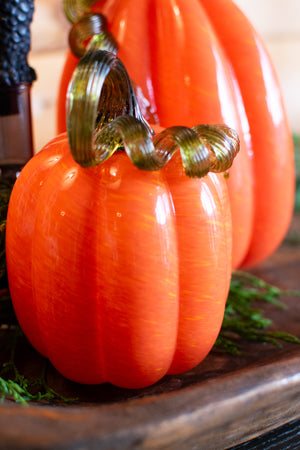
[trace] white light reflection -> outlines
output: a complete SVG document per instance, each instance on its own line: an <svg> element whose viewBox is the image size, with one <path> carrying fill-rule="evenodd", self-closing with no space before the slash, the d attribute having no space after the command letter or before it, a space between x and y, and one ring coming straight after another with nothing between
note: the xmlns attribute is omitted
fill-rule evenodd
<svg viewBox="0 0 300 450"><path fill-rule="evenodd" d="M161 260L165 267L171 269L172 259L169 254L173 254L174 250L174 243L173 236L174 230L173 226L170 226L174 217L173 204L171 197L166 192L157 197L155 209L156 221L157 225L155 228L156 235L158 240L160 244Z"/></svg>
<svg viewBox="0 0 300 450"><path fill-rule="evenodd" d="M207 238L209 242L210 248L212 249L216 259L217 259L219 252L218 243L218 239L216 239L217 233L216 213L217 207L211 191L209 187L205 182L202 185L201 193L200 198L201 196L201 201L204 211L205 209L206 214L209 218L207 222Z"/></svg>
<svg viewBox="0 0 300 450"><path fill-rule="evenodd" d="M264 81L266 88L266 93L265 93L268 109L275 125L278 126L284 121L284 114L282 106L281 97L281 93L277 83L277 79L275 79L274 74L273 68L269 60L265 50L262 45L261 41L257 37L256 44L260 54L260 59L262 67L262 73Z"/></svg>
<svg viewBox="0 0 300 450"><path fill-rule="evenodd" d="M206 183L203 183L201 191L201 202L206 213L209 217L212 221L215 217L216 205L212 194L209 188Z"/></svg>
<svg viewBox="0 0 300 450"><path fill-rule="evenodd" d="M117 167L116 167L112 165L109 170L110 174L112 177L116 177L118 172L118 171Z"/></svg>
<svg viewBox="0 0 300 450"><path fill-rule="evenodd" d="M243 134L243 140L246 144L247 150L248 155L252 157L253 155L252 143L249 124L245 108L240 89L238 82L234 73L232 71L232 74L233 86L236 98L236 103L240 120L241 125ZM234 129L234 125L232 125L233 127Z"/></svg>
<svg viewBox="0 0 300 450"><path fill-rule="evenodd" d="M123 42L126 28L126 21L127 20L123 19L120 21L119 28L119 35L117 41L119 42Z"/></svg>
<svg viewBox="0 0 300 450"><path fill-rule="evenodd" d="M177 5L176 4L173 8L174 12L176 16L180 16L180 13L179 9Z"/></svg>
<svg viewBox="0 0 300 450"><path fill-rule="evenodd" d="M172 8L174 12L178 28L179 28L183 29L184 25L183 26L183 21L180 10L176 1L177 0L173 0L172 4Z"/></svg>
<svg viewBox="0 0 300 450"><path fill-rule="evenodd" d="M241 128L240 132L243 132L243 140L247 148L247 152L249 156L253 155L249 123L239 85L234 72L231 66L228 67L228 74L226 73L221 59L217 49L213 46L213 51L216 63L216 68L218 92L218 98L220 99L221 115L225 124L237 130L240 123ZM227 81L229 75L231 81ZM233 90L232 93L231 86Z"/></svg>
<svg viewBox="0 0 300 450"><path fill-rule="evenodd" d="M59 155L52 155L45 161L43 165L46 167L50 168L56 164L61 160L63 156L62 154L57 154Z"/></svg>
<svg viewBox="0 0 300 450"><path fill-rule="evenodd" d="M144 94L147 95L148 95L149 101L150 99L149 106L151 109L151 110L156 111L157 109L155 99L154 91L152 81L153 80L149 77L147 77L146 82L147 89L147 93Z"/></svg>
<svg viewBox="0 0 300 450"><path fill-rule="evenodd" d="M234 103L229 85L228 86L227 75L223 66L223 62L221 58L217 48L214 46L212 46L213 53L215 58L216 66L216 70L218 93L218 97L220 101L221 112L223 120L226 125L234 127L235 125L236 112L234 108Z"/></svg>
<svg viewBox="0 0 300 450"><path fill-rule="evenodd" d="M170 201L169 196L165 193L160 196L158 196L155 209L156 218L157 222L161 225L165 225L167 221L167 219L170 214Z"/></svg>
<svg viewBox="0 0 300 450"><path fill-rule="evenodd" d="M77 177L78 171L78 169L73 167L71 170L67 171L63 179L62 188L63 189L69 189L74 182Z"/></svg>

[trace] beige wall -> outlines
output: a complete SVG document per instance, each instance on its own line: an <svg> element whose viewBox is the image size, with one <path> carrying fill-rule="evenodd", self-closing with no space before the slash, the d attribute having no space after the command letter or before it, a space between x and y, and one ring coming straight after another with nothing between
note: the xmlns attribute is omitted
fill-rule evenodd
<svg viewBox="0 0 300 450"><path fill-rule="evenodd" d="M300 20L300 0L236 0L236 4L245 12L256 28L263 37L275 65L280 81L292 130L296 133L300 134Z"/></svg>
<svg viewBox="0 0 300 450"><path fill-rule="evenodd" d="M35 148L37 152L49 139L55 136L55 107L57 88L67 46L67 33L69 26L62 12L62 0L35 0L35 12L32 27L32 50L30 56L30 63L35 69L38 75L38 81L33 85L32 94L32 103L34 126ZM236 2L248 16L264 38L277 70L281 83L290 122L294 132L300 133L300 48L300 0L236 0Z"/></svg>
<svg viewBox="0 0 300 450"><path fill-rule="evenodd" d="M33 21L31 28L32 48L29 59L30 64L36 71L38 79L33 85L32 90L32 99L33 127L35 146L35 151L37 151L53 137L56 135L55 116L55 108L57 92L57 88L67 46L67 36L69 25L63 14L62 7L62 0L34 0L35 10Z"/></svg>

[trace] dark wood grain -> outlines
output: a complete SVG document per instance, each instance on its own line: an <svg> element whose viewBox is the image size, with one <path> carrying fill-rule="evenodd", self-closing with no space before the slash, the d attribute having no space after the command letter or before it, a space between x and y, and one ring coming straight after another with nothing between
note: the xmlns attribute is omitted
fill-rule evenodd
<svg viewBox="0 0 300 450"><path fill-rule="evenodd" d="M254 439L233 447L229 450L295 450L299 450L300 440L300 420L296 420L289 423L273 430Z"/></svg>
<svg viewBox="0 0 300 450"><path fill-rule="evenodd" d="M226 449L261 435L300 417L300 346L285 343L281 349L266 344L242 343L242 356L231 356L215 350L196 368L181 375L166 377L154 386L141 390L130 391L117 388L107 384L93 387L83 386L68 381L62 377L50 365L47 382L63 395L80 398L76 405L32 404L28 407L23 407L7 400L0 407L0 448L11 449L157 449ZM300 245L290 243L300 230L300 219L298 215L294 219L288 239L271 258L253 271L260 277L284 289L300 289ZM273 318L273 328L300 336L300 298L286 294L282 299L289 307L283 311L269 304L265 313ZM23 342L18 362L28 375L38 372L44 361L31 348L28 343Z"/></svg>

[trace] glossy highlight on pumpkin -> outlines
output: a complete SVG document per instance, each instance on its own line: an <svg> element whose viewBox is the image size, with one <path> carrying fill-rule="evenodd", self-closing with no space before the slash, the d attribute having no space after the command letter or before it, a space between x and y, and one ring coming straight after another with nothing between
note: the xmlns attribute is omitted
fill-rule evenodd
<svg viewBox="0 0 300 450"><path fill-rule="evenodd" d="M53 140L27 163L16 182L10 200L7 221L7 267L12 300L20 325L33 346L50 360L63 375L74 381L90 384L108 382L127 388L140 388L156 382L168 373L177 373L191 369L205 357L212 347L221 327L231 272L231 224L229 200L225 181L222 174L209 174L202 179L187 178L178 162L177 154L162 171L141 171L132 164L125 152L117 152L103 164L86 170L75 162L69 150L67 137L64 133ZM178 170L183 174L178 180Z"/></svg>
<svg viewBox="0 0 300 450"><path fill-rule="evenodd" d="M118 43L118 55L127 68L131 78L142 90L156 112L161 126L166 127L180 125L191 127L199 123L224 123L237 131L241 141L241 151L229 173L228 183L233 221L233 267L248 267L260 263L277 248L286 233L292 215L294 200L294 167L292 139L275 71L262 41L247 19L231 0L179 0L175 1L143 0L138 3L134 0L100 0L92 3L91 11L104 14L108 23L108 28ZM78 60L69 52L62 77L58 106L58 130L65 130L65 99L68 82Z"/></svg>

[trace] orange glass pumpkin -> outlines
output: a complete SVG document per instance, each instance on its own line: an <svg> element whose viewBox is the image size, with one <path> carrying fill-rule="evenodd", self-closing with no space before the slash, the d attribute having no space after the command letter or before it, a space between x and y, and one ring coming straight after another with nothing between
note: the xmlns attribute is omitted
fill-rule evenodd
<svg viewBox="0 0 300 450"><path fill-rule="evenodd" d="M198 123L224 123L238 131L241 142L241 150L231 170L228 181L233 223L233 268L252 266L262 261L274 251L283 239L290 222L294 201L294 165L292 141L277 78L268 54L262 41L245 16L231 0L179 0L175 2L168 0L97 0L91 10L104 14L108 22L108 27L118 44L118 55L125 64L131 78L140 87L156 112L161 126L180 125L192 126ZM65 98L67 85L78 59L69 52L63 72L58 103L58 131L65 130Z"/></svg>
<svg viewBox="0 0 300 450"><path fill-rule="evenodd" d="M139 388L152 384L167 374L183 372L197 365L212 348L221 327L231 274L231 245L232 237L230 207L226 183L223 174L209 173L203 179L186 177L177 158L171 159L163 170L143 171L134 166L124 151L115 153L101 165L85 169L75 161L68 147L74 132L79 140L86 131L92 135L93 121L88 121L87 112L92 109L80 92L77 99L71 91L69 98L70 108L76 104L85 115L80 114L70 126L71 131L54 139L27 163L14 185L8 209L6 241L7 268L11 295L16 314L23 331L36 349L50 360L63 375L72 380L83 383L98 383L109 382L125 388ZM97 83L84 75L105 63L94 64L94 55L88 55L93 60L87 70L81 61L83 77L77 84L80 88L84 82L90 88L97 87ZM94 93L91 97L94 105L102 104ZM114 89L120 93L120 86L112 83ZM108 55L112 65L118 60ZM115 120L103 128L114 127ZM213 165L219 163L217 158L211 160ZM93 119L97 116L97 111L92 110ZM129 88L128 99L133 97Z"/></svg>

